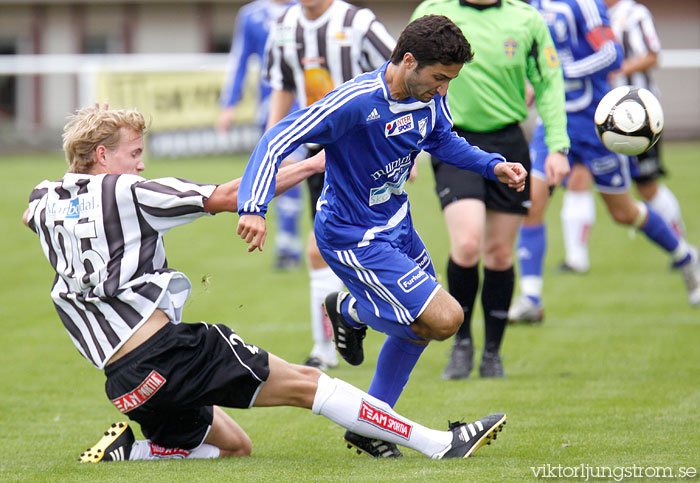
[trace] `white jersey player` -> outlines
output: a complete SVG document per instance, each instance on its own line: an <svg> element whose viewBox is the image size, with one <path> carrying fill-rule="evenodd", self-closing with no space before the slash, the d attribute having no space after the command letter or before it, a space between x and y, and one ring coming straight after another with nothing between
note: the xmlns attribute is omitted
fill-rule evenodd
<svg viewBox="0 0 700 483"><path fill-rule="evenodd" d="M169 458L206 458L250 455L251 439L220 406L243 408L286 405L308 408L359 434L410 447L433 459L466 457L493 439L505 422L505 414L491 415L469 424L451 424L448 431L431 430L401 416L383 402L338 379L332 379L315 368L292 365L254 345L247 344L225 324L181 323L182 309L192 288L187 276L167 266L162 240L165 231L210 213L235 210L239 179L222 185L205 185L174 178L148 180L138 175L145 168L141 158L146 126L142 115L135 111L111 110L94 107L81 110L71 118L64 131L64 149L71 167L62 180L41 182L33 191L22 221L39 235L44 253L56 274L52 295L56 309L78 350L107 376L105 391L117 410L140 425L146 440L136 441L128 422L114 423L96 445L81 453L80 462L90 462ZM322 156L281 169L277 180L280 191L323 169Z"/></svg>

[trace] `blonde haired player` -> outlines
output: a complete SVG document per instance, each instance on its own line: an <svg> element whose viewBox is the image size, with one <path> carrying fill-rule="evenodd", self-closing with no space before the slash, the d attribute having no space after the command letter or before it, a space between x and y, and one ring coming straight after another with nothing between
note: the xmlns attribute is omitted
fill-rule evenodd
<svg viewBox="0 0 700 483"><path fill-rule="evenodd" d="M209 214L236 210L239 179L221 185L201 184L177 178L145 179L138 174L145 169L142 156L146 123L139 112L88 107L71 117L64 130L64 147L70 170L58 181L42 181L33 191L22 221L38 235L45 255L56 274L51 294L57 312L78 351L97 368L105 370L107 396L118 410L139 425L147 439L136 441L128 422L114 423L97 443L79 456L81 462L178 458L207 458L250 455L252 444L247 434L220 406L242 408L286 405L307 408L359 434L412 448L433 459L466 457L493 439L505 422L505 414L491 415L469 424L453 423L447 432L429 429L401 416L384 403L342 381L331 378L315 368L291 364L247 342L224 324L182 323L182 311L192 287L186 275L167 266L162 236L170 229ZM281 169L277 177L277 193L311 175L325 169L323 154Z"/></svg>

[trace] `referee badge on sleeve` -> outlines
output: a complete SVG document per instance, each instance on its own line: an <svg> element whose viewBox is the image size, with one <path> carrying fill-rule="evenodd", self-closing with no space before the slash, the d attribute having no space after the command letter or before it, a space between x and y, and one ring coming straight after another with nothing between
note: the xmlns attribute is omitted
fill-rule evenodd
<svg viewBox="0 0 700 483"><path fill-rule="evenodd" d="M557 67L559 64L559 60L554 46L544 47L543 52L547 60L548 66L551 68Z"/></svg>

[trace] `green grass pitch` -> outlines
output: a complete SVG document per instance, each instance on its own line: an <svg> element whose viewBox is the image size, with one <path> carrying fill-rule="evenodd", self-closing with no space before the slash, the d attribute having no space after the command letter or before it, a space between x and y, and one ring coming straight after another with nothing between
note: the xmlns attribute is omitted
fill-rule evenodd
<svg viewBox="0 0 700 483"><path fill-rule="evenodd" d="M1 160L4 184L0 199L2 280L0 284L0 481L526 481L535 479L531 466L643 467L698 468L700 459L700 310L689 308L680 273L670 271L668 257L630 229L614 225L600 204L591 239L592 272L584 276L558 274L556 267L563 257L559 217L561 193L556 193L549 211L549 248L545 277L546 320L540 327L510 326L502 350L507 379L443 381L440 376L448 355L449 343L432 343L419 362L395 409L416 421L435 428L446 428L448 419L473 420L493 411L507 412L508 423L496 442L465 461L432 461L409 449L402 460L378 461L351 453L342 443L343 430L322 417L292 407L229 411L253 439L253 456L242 459L118 463L107 465L79 465L76 456L99 438L106 425L123 417L108 401L103 390L104 377L77 353L51 305L49 291L53 277L36 238L20 221L30 191L40 180L59 178L66 169L60 155L46 156L11 156ZM293 362L301 362L311 349L307 271L272 272L274 239L269 237L265 252L249 254L235 234L237 215L221 214L175 230L166 236L170 265L186 273L195 285L185 312L185 320L228 323L245 339ZM667 182L682 202L689 240L700 244L699 143L665 143L665 158L672 175ZM428 163L421 162L418 180L409 187L415 223L430 251L442 279L449 247ZM146 177L173 175L205 182L223 182L242 173L245 159L147 160ZM383 335L369 331L365 363L356 369L344 363L329 373L367 390ZM483 319L477 311L473 323L478 355L483 344Z"/></svg>

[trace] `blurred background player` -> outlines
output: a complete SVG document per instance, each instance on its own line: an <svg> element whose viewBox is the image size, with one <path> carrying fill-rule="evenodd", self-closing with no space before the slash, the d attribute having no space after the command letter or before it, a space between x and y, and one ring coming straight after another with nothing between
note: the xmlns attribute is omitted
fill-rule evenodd
<svg viewBox="0 0 700 483"><path fill-rule="evenodd" d="M612 29L624 52L624 59L620 69L609 73L609 78L612 88L622 85L632 85L648 89L658 96L658 91L651 70L657 65L658 57L661 47L651 14L645 6L632 0L606 0ZM586 272L589 268L588 242L590 230L595 220L595 210L592 193L588 188L591 182L590 175L586 172L579 183L585 189L578 191L568 191L565 195L564 209L561 214L565 240L566 256L563 268L578 272ZM661 145L660 140L646 152L636 157L630 157L630 173L640 196L669 223L679 236L684 236L684 225L678 200L671 190L657 179L666 174L661 158Z"/></svg>
<svg viewBox="0 0 700 483"><path fill-rule="evenodd" d="M652 75L652 69L656 67L661 46L651 14L645 6L632 0L605 0L608 6L612 29L616 37L623 47L624 59L620 70L611 72L609 78L612 88L622 85L632 85L648 89L658 96L658 90ZM661 139L650 150L638 156L630 158L631 166L631 174L641 197L668 222L680 237L686 235L679 202L676 197L666 185L656 180L666 173L661 161Z"/></svg>
<svg viewBox="0 0 700 483"><path fill-rule="evenodd" d="M374 70L388 60L395 43L392 37L369 9L360 9L341 0L302 0L284 13L273 27L267 53L268 64L267 73L272 89L268 129L288 114L296 98L302 108L320 99L334 88L363 72ZM311 324L314 345L305 364L321 368L334 367L338 361L332 338L332 329L322 307L323 301L329 293L342 290L343 284L322 258L312 232L307 243L307 254L309 263ZM316 203L321 193L324 180L323 174L308 178L312 219L316 212ZM309 156L321 149L319 145L311 145Z"/></svg>
<svg viewBox="0 0 700 483"><path fill-rule="evenodd" d="M387 404L338 379L333 379L314 368L293 365L245 341L225 324L182 323L183 310L191 291L191 283L185 274L168 267L162 237L170 230L206 215L236 210L240 178L221 185L202 184L171 177L148 180L138 174L145 169L142 157L146 124L142 115L135 110L111 110L97 106L82 109L69 118L64 130L64 150L70 167L59 181L42 181L32 192L22 221L37 234L44 254L56 273L51 293L56 311L79 352L97 368L106 371L105 391L116 409L140 425L146 440L136 440L127 422L113 424L95 445L79 455L80 462L230 457L251 455L252 443L245 431L219 406L243 408L287 405L305 408L359 434L410 447L433 459L464 458L494 439L506 420L505 414L495 414L471 423L450 423L448 431L436 431L412 422L393 411ZM277 189L281 191L324 169L323 154L281 169L277 176Z"/></svg>
<svg viewBox="0 0 700 483"><path fill-rule="evenodd" d="M506 162L501 154L485 152L454 134L446 96L448 84L473 56L468 43L459 28L446 17L433 15L416 19L403 30L389 61L374 71L353 78L307 108L291 114L265 133L254 151L240 185L238 234L249 244L248 250L262 249L266 236L265 216L274 187L274 173L285 154L303 143L315 142L323 145L326 156L326 176L313 227L322 256L351 291L330 293L323 304L332 323L338 352L350 365L359 365L364 361L363 341L368 326L387 334L368 393L394 407L429 340L443 340L453 335L464 319L460 304L438 284L428 251L413 226L405 184L420 149L440 156L463 169L468 169L523 192L527 173L520 163ZM348 431L344 434L346 442L375 457L400 457L400 451L392 445Z"/></svg>
<svg viewBox="0 0 700 483"><path fill-rule="evenodd" d="M501 153L508 161L519 162L529 171L530 161L527 142L519 124L529 115L525 95L526 78L535 87L537 111L548 127L546 143L548 180L552 184L559 183L570 169L565 154L570 144L567 136L562 73L547 26L537 11L519 0L494 0L452 1L426 0L415 10L413 19L425 14L445 14L466 32L475 52L474 61L449 85L450 105L456 132L470 143L487 151ZM524 192L517 192L467 171L460 170L432 157L437 190L450 238L450 256L447 267L448 289L464 309L464 322L456 334L449 361L442 375L446 379L467 378L473 366L473 349L471 322L480 281L479 262L483 255L484 272L481 299L484 315L485 339L479 372L481 377L504 377L500 351L514 286L513 253L516 235L529 204L529 183Z"/></svg>
<svg viewBox="0 0 700 483"><path fill-rule="evenodd" d="M532 0L531 4L540 10L550 28L562 65L565 78L569 136L572 142L569 161L590 172L609 212L615 221L638 229L657 245L671 256L673 265L683 270L690 305L700 305L700 266L697 249L678 236L671 227L653 208L634 200L629 192L630 178L627 158L608 151L596 135L593 118L595 110L601 98L610 90L607 77L610 72L619 69L622 62L622 48L615 40L607 15L607 9L601 0ZM515 321L542 321L542 274L546 243L544 214L549 198L548 190L533 191L532 206L521 230L518 251L521 273L520 287L522 295L511 308L509 319ZM545 126L540 124L536 128L530 145L533 156L532 177L544 179L543 161L546 150L544 146Z"/></svg>
<svg viewBox="0 0 700 483"><path fill-rule="evenodd" d="M249 60L256 57L261 71L265 63L264 54L270 27L293 2L289 0L257 0L243 6L239 11L232 40L225 83L222 88L220 103L221 110L217 125L219 130L228 131L236 120L236 108L241 100L245 86L245 81L249 66ZM299 231L298 221L302 210L302 187L298 185L291 188L277 198L277 228L275 240L276 257L275 264L276 269L288 269L296 267L300 264L303 245ZM259 97L256 109L256 121L263 131L266 126L269 108L269 99L271 88L265 76L260 75ZM290 156L290 161L298 161L304 157L306 150L302 148Z"/></svg>

